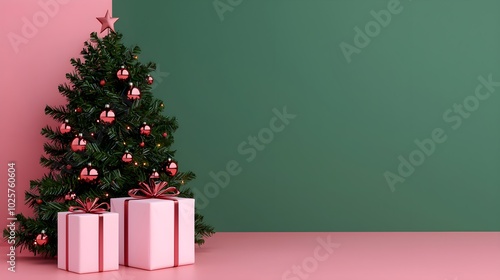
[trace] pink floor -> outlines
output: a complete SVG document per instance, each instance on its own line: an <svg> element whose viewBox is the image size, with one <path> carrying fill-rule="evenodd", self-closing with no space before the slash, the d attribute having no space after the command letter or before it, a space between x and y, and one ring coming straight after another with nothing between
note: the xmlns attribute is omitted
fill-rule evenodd
<svg viewBox="0 0 500 280"><path fill-rule="evenodd" d="M191 280L215 279L219 280L258 279L295 280L314 279L365 280L500 280L500 232L467 232L463 233L219 233L207 240L207 243L196 251L196 264L177 268L154 271L145 271L121 266L119 271L80 275L56 269L56 260L50 259L36 258L24 253L18 256L16 273L8 272L6 262L2 261L0 279L47 280L120 280L172 280L176 279ZM2 247L2 254L5 261L6 247Z"/></svg>

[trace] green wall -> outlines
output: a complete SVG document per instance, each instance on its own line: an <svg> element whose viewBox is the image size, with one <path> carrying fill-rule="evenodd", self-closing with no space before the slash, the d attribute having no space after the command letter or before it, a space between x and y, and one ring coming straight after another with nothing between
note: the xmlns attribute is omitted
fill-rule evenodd
<svg viewBox="0 0 500 280"><path fill-rule="evenodd" d="M195 171L198 178L189 185L199 192L198 206L218 231L499 231L500 225L500 85L482 86L478 77L500 82L500 1L446 1L404 0L398 4L392 1L248 0L219 0L230 8L219 17L212 0L131 1L116 0L113 16L118 16L117 29L124 33L127 45L138 44L143 50L140 60L158 62L162 73L157 73L155 94L166 102L168 114L177 116L180 123L175 145L181 168ZM228 186L217 185L209 173L226 170L228 162L232 173ZM386 26L370 23L375 17L369 12L383 10L393 11ZM368 45L359 37L357 50L354 41L357 27L364 30L367 24L372 36ZM275 111L284 109L295 116L285 125L275 119ZM399 175L400 155L418 165L410 176L407 165ZM268 144L252 148L247 137L260 134ZM349 63L340 47L343 42L352 46ZM424 141L427 154L417 151L416 140ZM392 172L393 189L384 177L385 172ZM425 138L433 138L434 150Z"/></svg>

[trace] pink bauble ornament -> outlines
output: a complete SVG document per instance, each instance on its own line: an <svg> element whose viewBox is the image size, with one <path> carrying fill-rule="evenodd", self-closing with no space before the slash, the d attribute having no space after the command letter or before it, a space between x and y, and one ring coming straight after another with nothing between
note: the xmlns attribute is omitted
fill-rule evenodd
<svg viewBox="0 0 500 280"><path fill-rule="evenodd" d="M172 177L176 175L178 171L178 166L177 162L174 161L170 159L166 164L165 167L165 171L167 174L168 175Z"/></svg>
<svg viewBox="0 0 500 280"><path fill-rule="evenodd" d="M81 137L83 137L83 135L81 133L77 136L79 137L74 138L71 144L71 147L72 151L76 152L80 152L85 150L86 149L87 141Z"/></svg>
<svg viewBox="0 0 500 280"><path fill-rule="evenodd" d="M153 77L149 75L146 77L146 82L148 85L152 85L154 81Z"/></svg>
<svg viewBox="0 0 500 280"><path fill-rule="evenodd" d="M151 179L159 179L160 177L159 173L155 170L157 169L153 169L153 171L151 175L150 176Z"/></svg>
<svg viewBox="0 0 500 280"><path fill-rule="evenodd" d="M101 112L100 116L100 120L105 123L108 124L110 124L114 122L115 118L115 114L113 110L109 109L109 104L106 104L105 106L105 110Z"/></svg>
<svg viewBox="0 0 500 280"><path fill-rule="evenodd" d="M42 230L40 234L38 234L35 240L35 244L41 246L42 246L48 243L48 236L46 235L44 230Z"/></svg>
<svg viewBox="0 0 500 280"><path fill-rule="evenodd" d="M121 68L117 71L117 75L116 73L118 79L120 80L124 80L128 79L130 75L128 70L124 67L126 66L121 66Z"/></svg>
<svg viewBox="0 0 500 280"><path fill-rule="evenodd" d="M122 161L126 163L130 163L133 159L132 154L127 151L126 150L122 157Z"/></svg>
<svg viewBox="0 0 500 280"><path fill-rule="evenodd" d="M91 182L93 182L97 180L99 173L96 169L92 167L90 163L89 163L88 167L83 168L81 172L80 173L80 179L88 183Z"/></svg>
<svg viewBox="0 0 500 280"><path fill-rule="evenodd" d="M140 128L140 132L142 135L146 135L147 136L151 134L151 127L144 122L142 127Z"/></svg>
<svg viewBox="0 0 500 280"><path fill-rule="evenodd" d="M76 193L74 193L74 192L70 190L70 192L68 192L65 196L65 200L67 201L74 200L76 197Z"/></svg>
<svg viewBox="0 0 500 280"><path fill-rule="evenodd" d="M60 128L60 132L64 134L67 133L69 133L71 130L71 126L69 124L69 120L66 119L64 123L62 124L61 124Z"/></svg>
<svg viewBox="0 0 500 280"><path fill-rule="evenodd" d="M127 93L127 98L130 100L135 100L140 99L141 95L139 88L135 87L131 82L130 84L130 88Z"/></svg>

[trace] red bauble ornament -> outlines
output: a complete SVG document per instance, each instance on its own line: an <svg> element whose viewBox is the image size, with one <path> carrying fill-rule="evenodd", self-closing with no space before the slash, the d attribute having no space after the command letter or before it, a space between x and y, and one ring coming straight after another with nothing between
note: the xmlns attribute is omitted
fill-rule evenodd
<svg viewBox="0 0 500 280"><path fill-rule="evenodd" d="M86 144L87 144L86 140L82 138L83 136L81 133L77 136L79 137L74 138L74 139L71 144L71 148L74 152L78 152L83 151L86 149Z"/></svg>
<svg viewBox="0 0 500 280"><path fill-rule="evenodd" d="M124 80L128 79L130 74L129 75L129 71L124 67L126 66L121 66L121 68L117 71L117 75L116 73L118 79L120 80Z"/></svg>
<svg viewBox="0 0 500 280"><path fill-rule="evenodd" d="M65 196L65 200L67 201L74 200L76 197L76 193L75 193L70 190L70 192L68 192Z"/></svg>
<svg viewBox="0 0 500 280"><path fill-rule="evenodd" d="M151 179L158 179L160 178L160 174L155 170L157 169L153 169L153 171L151 175L150 176Z"/></svg>
<svg viewBox="0 0 500 280"><path fill-rule="evenodd" d="M135 100L140 99L141 95L139 88L135 87L131 82L130 84L130 88L127 93L127 98L130 100Z"/></svg>
<svg viewBox="0 0 500 280"><path fill-rule="evenodd" d="M132 154L128 152L128 150L126 151L125 152L122 157L122 161L126 163L130 163L133 159Z"/></svg>
<svg viewBox="0 0 500 280"><path fill-rule="evenodd" d="M167 132L165 132L161 135L165 138L167 138L168 135Z"/></svg>
<svg viewBox="0 0 500 280"><path fill-rule="evenodd" d="M61 124L60 128L60 132L64 134L70 132L71 130L71 126L67 123L69 123L69 119L68 121L67 118L63 124Z"/></svg>
<svg viewBox="0 0 500 280"><path fill-rule="evenodd" d="M100 83L101 86L103 86L107 83L106 82L105 80L101 80Z"/></svg>
<svg viewBox="0 0 500 280"><path fill-rule="evenodd" d="M169 159L166 164L165 169L166 174L172 177L176 175L178 171L178 166L177 162L173 161L174 160Z"/></svg>
<svg viewBox="0 0 500 280"><path fill-rule="evenodd" d="M145 147L145 143L143 142L142 142L138 145L141 147Z"/></svg>
<svg viewBox="0 0 500 280"><path fill-rule="evenodd" d="M144 122L142 127L140 128L140 132L142 135L146 135L147 136L151 134L151 127Z"/></svg>
<svg viewBox="0 0 500 280"><path fill-rule="evenodd" d="M83 168L81 172L80 173L80 179L88 183L91 182L93 182L97 180L99 174L97 170L94 167L93 169L91 165L89 162L88 167Z"/></svg>
<svg viewBox="0 0 500 280"><path fill-rule="evenodd" d="M82 112L82 108L79 107L75 109L75 112L80 113Z"/></svg>
<svg viewBox="0 0 500 280"><path fill-rule="evenodd" d="M67 170L71 170L72 168L72 167L69 163L67 166L66 164L66 168Z"/></svg>
<svg viewBox="0 0 500 280"><path fill-rule="evenodd" d="M108 124L110 124L114 122L115 118L115 114L113 110L109 109L109 104L106 104L105 106L105 110L101 112L100 116L100 120L105 123Z"/></svg>
<svg viewBox="0 0 500 280"><path fill-rule="evenodd" d="M46 235L44 230L42 230L40 234L38 234L35 240L35 244L41 246L42 246L48 243L48 236Z"/></svg>
<svg viewBox="0 0 500 280"><path fill-rule="evenodd" d="M43 203L43 200L41 199L36 199L36 203L40 205L41 204Z"/></svg>
<svg viewBox="0 0 500 280"><path fill-rule="evenodd" d="M146 82L148 85L152 85L154 81L153 77L149 75L146 77Z"/></svg>

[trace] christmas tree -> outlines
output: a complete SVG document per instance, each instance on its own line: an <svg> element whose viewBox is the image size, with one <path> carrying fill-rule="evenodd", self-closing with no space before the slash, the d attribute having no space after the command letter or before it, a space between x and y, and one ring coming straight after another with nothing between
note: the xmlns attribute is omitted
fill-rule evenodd
<svg viewBox="0 0 500 280"><path fill-rule="evenodd" d="M75 71L66 75L68 82L59 86L58 90L67 100L66 106L46 106L45 113L62 124L55 129L46 125L40 133L49 140L44 146L45 155L41 157L40 164L51 170L40 179L31 181L30 190L26 192L25 202L34 209L34 218L27 217L22 214L17 215L16 245L45 256L55 256L57 252L57 213L68 210L69 206L77 204L73 200L99 197L101 201L109 202L110 198L127 196L128 190L138 187L138 182L147 181L151 178L167 182L169 186L177 187L181 191L180 197L193 197L192 192L184 185L196 176L191 172L178 172L178 164L175 158L175 151L170 149L173 142L173 132L179 127L176 118L163 115L164 105L162 101L154 98L151 91L154 80L150 74L156 67L154 63L141 64L138 59L140 47L126 48L122 42L122 34L114 30L114 23L118 18L111 18L107 12L106 16L98 19L102 24L101 32L108 30L108 35L100 38L96 32L91 33L89 41L85 42L80 58L70 59ZM195 213L195 242L200 245L204 243L204 238L214 233L213 228L203 222L203 216ZM8 231L4 229L4 238L8 237Z"/></svg>

